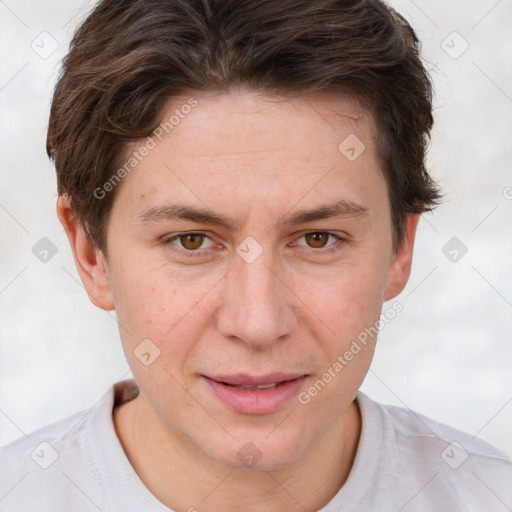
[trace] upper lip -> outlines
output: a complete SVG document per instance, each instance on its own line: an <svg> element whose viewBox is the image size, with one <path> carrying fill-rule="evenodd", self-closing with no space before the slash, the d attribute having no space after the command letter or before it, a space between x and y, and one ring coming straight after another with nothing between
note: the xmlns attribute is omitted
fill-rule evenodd
<svg viewBox="0 0 512 512"><path fill-rule="evenodd" d="M215 381L232 385L253 386L269 384L292 380L301 377L305 376L305 374L295 374L273 373L260 376L253 376L245 374L204 376Z"/></svg>

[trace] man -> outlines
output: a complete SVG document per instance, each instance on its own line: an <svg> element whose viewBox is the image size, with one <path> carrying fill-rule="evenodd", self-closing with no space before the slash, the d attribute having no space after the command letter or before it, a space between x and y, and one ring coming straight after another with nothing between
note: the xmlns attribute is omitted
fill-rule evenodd
<svg viewBox="0 0 512 512"><path fill-rule="evenodd" d="M425 151L432 122L430 81L420 61L415 34L401 17L379 1L231 0L104 0L92 12L75 35L54 95L48 134L48 153L55 161L59 186L58 214L68 236L80 277L94 305L117 312L121 341L135 379L118 383L96 408L43 429L1 450L1 510L302 511L496 510L512 506L512 465L510 459L485 443L410 411L379 405L358 391L370 364L384 302L395 298L408 282L418 215L434 206L441 195L425 169Z"/></svg>

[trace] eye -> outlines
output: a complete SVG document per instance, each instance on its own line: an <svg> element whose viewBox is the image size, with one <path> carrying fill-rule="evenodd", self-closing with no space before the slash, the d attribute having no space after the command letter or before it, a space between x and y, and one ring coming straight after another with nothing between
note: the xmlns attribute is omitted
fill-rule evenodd
<svg viewBox="0 0 512 512"><path fill-rule="evenodd" d="M205 235L196 233L191 233L187 234L180 235L177 239L182 246L184 248L188 250L195 250L200 248L203 243L205 239Z"/></svg>
<svg viewBox="0 0 512 512"><path fill-rule="evenodd" d="M341 237L332 233L319 231L307 233L300 237L296 245L305 245L311 248L316 249L321 249L325 247L330 247L336 244L337 241L343 240ZM305 240L305 244L299 241L303 239ZM330 238L332 243L328 243Z"/></svg>
<svg viewBox="0 0 512 512"><path fill-rule="evenodd" d="M180 249L184 252L200 252L199 249L207 249L212 247L216 244L204 233L196 232L189 232L187 233L179 233L164 239L163 242L166 245L175 246L171 249L180 251ZM208 242L210 244L203 245Z"/></svg>
<svg viewBox="0 0 512 512"><path fill-rule="evenodd" d="M314 233L309 233L304 236L306 242L310 247L315 248L320 248L324 247L327 243L330 236L328 233L318 232L312 232Z"/></svg>

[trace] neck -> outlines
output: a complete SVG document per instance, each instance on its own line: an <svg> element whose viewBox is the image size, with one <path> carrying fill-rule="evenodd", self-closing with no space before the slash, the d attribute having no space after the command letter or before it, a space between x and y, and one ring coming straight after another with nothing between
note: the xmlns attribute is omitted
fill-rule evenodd
<svg viewBox="0 0 512 512"><path fill-rule="evenodd" d="M329 431L315 441L297 460L282 468L270 471L245 470L233 469L217 463L209 458L196 446L168 427L160 418L141 393L136 398L114 409L114 425L123 448L132 466L144 484L158 500L173 510L180 511L214 512L220 510L231 512L242 510L248 512L265 511L270 512L286 510L290 512L321 509L332 499L347 479L354 460L361 428L361 419L358 405L353 402Z"/></svg>

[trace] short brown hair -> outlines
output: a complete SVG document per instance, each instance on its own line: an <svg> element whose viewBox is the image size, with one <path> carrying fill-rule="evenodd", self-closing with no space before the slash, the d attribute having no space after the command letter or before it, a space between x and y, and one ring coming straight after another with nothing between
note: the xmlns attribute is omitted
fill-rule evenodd
<svg viewBox="0 0 512 512"><path fill-rule="evenodd" d="M433 121L431 82L419 56L419 43L413 30L399 14L378 0L102 0L76 31L53 96L47 140L47 154L55 161L59 195L68 194L75 214L91 239L106 253L106 226L114 197L114 190L99 200L94 192L109 180L118 165L126 144L150 136L159 124L167 101L175 96L204 91L222 91L238 85L281 94L297 94L332 91L353 96L372 114L378 135L377 148L388 187L395 249L403 238L407 214L428 211L439 201L440 193L425 167L426 150Z"/></svg>

